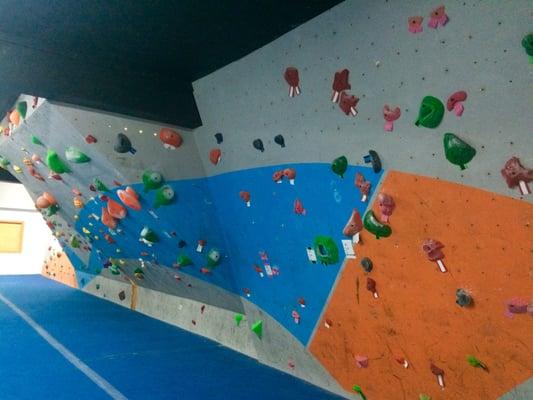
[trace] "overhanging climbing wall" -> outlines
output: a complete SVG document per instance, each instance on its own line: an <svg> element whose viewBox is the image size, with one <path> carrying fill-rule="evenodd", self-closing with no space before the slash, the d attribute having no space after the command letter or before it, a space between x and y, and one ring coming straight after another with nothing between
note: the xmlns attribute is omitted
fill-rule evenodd
<svg viewBox="0 0 533 400"><path fill-rule="evenodd" d="M3 164L30 189L76 270L77 284L87 291L196 332L330 390L371 398L461 398L497 398L531 377L533 353L527 337L532 304L533 212L528 184L533 178L533 138L529 133L532 103L529 25L532 8L525 0L506 4L455 1L442 7L425 2L347 1L252 54L196 82L193 87L204 125L195 132L41 101L21 97L0 145Z"/></svg>

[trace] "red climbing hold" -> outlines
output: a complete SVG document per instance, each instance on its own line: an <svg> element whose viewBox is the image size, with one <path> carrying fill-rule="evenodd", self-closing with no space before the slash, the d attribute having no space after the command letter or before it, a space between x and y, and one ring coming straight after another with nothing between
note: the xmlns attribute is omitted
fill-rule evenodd
<svg viewBox="0 0 533 400"><path fill-rule="evenodd" d="M159 137L165 148L175 150L182 145L183 140L180 134L174 130L169 128L161 128L159 133Z"/></svg>
<svg viewBox="0 0 533 400"><path fill-rule="evenodd" d="M247 207L250 207L251 205L251 201L250 203L251 196L249 192L245 191L240 191L239 194L240 198L245 202Z"/></svg>
<svg viewBox="0 0 533 400"><path fill-rule="evenodd" d="M392 214L395 207L395 203L393 198L389 195L382 192L378 196L378 204L381 214L380 218L382 222L387 223L389 222L389 218Z"/></svg>
<svg viewBox="0 0 533 400"><path fill-rule="evenodd" d="M283 176L289 179L289 183L293 186L295 182L296 172L295 170L291 168L286 168L288 169L283 170Z"/></svg>
<svg viewBox="0 0 533 400"><path fill-rule="evenodd" d="M519 158L514 156L505 163L504 168L500 171L507 184L509 188L515 188L517 185L522 195L531 194L531 190L528 184L529 182L533 181L533 169L529 169L522 166L520 162Z"/></svg>
<svg viewBox="0 0 533 400"><path fill-rule="evenodd" d="M97 139L92 135L90 134L85 137L85 139L86 143L91 144L93 144L97 142Z"/></svg>
<svg viewBox="0 0 533 400"><path fill-rule="evenodd" d="M361 173L357 172L356 174L355 185L360 191L362 196L361 199L362 202L366 202L368 198L368 193L369 195L371 185L370 181L366 181L364 177Z"/></svg>
<svg viewBox="0 0 533 400"><path fill-rule="evenodd" d="M357 113L356 107L358 103L359 99L359 98L353 95L350 95L345 92L341 92L339 104L340 109L347 115L349 115L356 116L358 112Z"/></svg>
<svg viewBox="0 0 533 400"><path fill-rule="evenodd" d="M274 172L274 173L272 178L274 182L278 183L282 183L282 179L284 175L282 170L281 170Z"/></svg>
<svg viewBox="0 0 533 400"><path fill-rule="evenodd" d="M284 76L285 80L289 86L289 97L295 97L295 96L300 94L299 79L299 73L297 69L293 67L287 67L284 73Z"/></svg>
<svg viewBox="0 0 533 400"><path fill-rule="evenodd" d="M457 116L461 116L464 110L463 104L461 103L467 99L467 93L464 91L457 91L450 96L447 101L447 110L450 111L454 110Z"/></svg>
<svg viewBox="0 0 533 400"><path fill-rule="evenodd" d="M360 368L367 368L369 364L369 360L368 357L360 355L356 355L355 357L356 365Z"/></svg>
<svg viewBox="0 0 533 400"><path fill-rule="evenodd" d="M298 215L306 215L306 211L302 203L299 199L296 199L294 203L294 212Z"/></svg>
<svg viewBox="0 0 533 400"><path fill-rule="evenodd" d="M393 109L390 108L389 105L385 104L383 108L383 114L385 121L384 130L389 132L394 130L393 129L393 122L397 120L401 115L401 111L399 107L396 107Z"/></svg>
<svg viewBox="0 0 533 400"><path fill-rule="evenodd" d="M356 209L354 209L349 220L348 221L343 230L343 234L348 237L352 237L355 243L359 242L359 232L361 232L363 228L363 223L359 211Z"/></svg>
<svg viewBox="0 0 533 400"><path fill-rule="evenodd" d="M371 292L376 300L379 296L378 295L376 281L373 279L369 277L367 277L367 281L366 286L367 290Z"/></svg>
<svg viewBox="0 0 533 400"><path fill-rule="evenodd" d="M341 92L351 89L351 86L348 81L349 75L349 69L343 69L345 70L338 71L334 74L334 78L332 86L333 92L331 98L332 102L338 102Z"/></svg>
<svg viewBox="0 0 533 400"><path fill-rule="evenodd" d="M217 148L210 151L209 156L210 161L213 165L217 165L219 162L221 158L221 150Z"/></svg>
<svg viewBox="0 0 533 400"><path fill-rule="evenodd" d="M438 384L442 387L440 388L444 388L444 372L443 370L432 363L430 363L430 368L431 372L437 377Z"/></svg>

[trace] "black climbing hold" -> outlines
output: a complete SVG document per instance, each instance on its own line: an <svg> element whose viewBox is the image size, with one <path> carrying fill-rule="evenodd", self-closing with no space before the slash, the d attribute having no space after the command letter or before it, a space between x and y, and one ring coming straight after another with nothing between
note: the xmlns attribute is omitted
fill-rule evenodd
<svg viewBox="0 0 533 400"><path fill-rule="evenodd" d="M187 244L184 240L180 240L178 243L178 247L181 248L185 247Z"/></svg>
<svg viewBox="0 0 533 400"><path fill-rule="evenodd" d="M376 151L372 150L369 150L369 153L363 157L365 163L371 163L372 165L373 170L375 173L379 173L381 171L382 167L380 158Z"/></svg>
<svg viewBox="0 0 533 400"><path fill-rule="evenodd" d="M126 297L125 293L126 292L123 291L119 292L118 296L121 301L123 301Z"/></svg>
<svg viewBox="0 0 533 400"><path fill-rule="evenodd" d="M221 144L223 141L223 137L222 133L219 132L214 135L214 136L217 142L217 144Z"/></svg>
<svg viewBox="0 0 533 400"><path fill-rule="evenodd" d="M373 262L368 257L364 257L361 261L360 263L364 270L364 271L368 273L372 271L373 267Z"/></svg>
<svg viewBox="0 0 533 400"><path fill-rule="evenodd" d="M114 150L119 153L125 153L130 152L134 155L136 151L132 146L132 144L129 138L125 135L121 133L118 133L114 147Z"/></svg>
<svg viewBox="0 0 533 400"><path fill-rule="evenodd" d="M284 137L280 134L274 137L274 141L283 148L285 147L285 144Z"/></svg>
<svg viewBox="0 0 533 400"><path fill-rule="evenodd" d="M263 143L261 139L257 139L253 141L253 147L262 152L264 152L264 147Z"/></svg>
<svg viewBox="0 0 533 400"><path fill-rule="evenodd" d="M472 302L472 298L470 294L463 289L461 288L456 290L456 302L459 306L464 307L470 306Z"/></svg>

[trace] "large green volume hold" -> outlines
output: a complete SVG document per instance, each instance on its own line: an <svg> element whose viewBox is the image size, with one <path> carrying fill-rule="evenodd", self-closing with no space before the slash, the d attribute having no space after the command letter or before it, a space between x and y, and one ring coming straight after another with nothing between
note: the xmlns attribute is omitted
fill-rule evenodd
<svg viewBox="0 0 533 400"><path fill-rule="evenodd" d="M415 123L416 126L422 126L428 128L436 128L441 122L443 118L444 114L444 105L439 99L432 96L427 96L423 98L420 108L418 118Z"/></svg>
<svg viewBox="0 0 533 400"><path fill-rule="evenodd" d="M334 173L338 175L342 178L347 169L348 163L347 159L345 156L341 156L337 158L332 162L331 168Z"/></svg>
<svg viewBox="0 0 533 400"><path fill-rule="evenodd" d="M452 163L459 166L462 170L466 169L465 164L471 161L477 152L474 148L452 133L446 133L443 140L444 146L444 150L446 159Z"/></svg>
<svg viewBox="0 0 533 400"><path fill-rule="evenodd" d="M46 159L46 163L50 169L54 172L58 174L67 173L71 171L68 167L54 150L48 150L47 153Z"/></svg>
<svg viewBox="0 0 533 400"><path fill-rule="evenodd" d="M337 246L335 242L331 237L323 236L317 236L314 240L314 249L318 261L325 265L338 263L339 258L339 251Z"/></svg>
<svg viewBox="0 0 533 400"><path fill-rule="evenodd" d="M522 39L522 45L529 56L533 56L533 33L531 33L527 35Z"/></svg>
<svg viewBox="0 0 533 400"><path fill-rule="evenodd" d="M381 237L386 237L391 236L392 230L389 226L379 222L372 210L368 210L364 215L363 222L364 228L376 236L376 239L379 239Z"/></svg>

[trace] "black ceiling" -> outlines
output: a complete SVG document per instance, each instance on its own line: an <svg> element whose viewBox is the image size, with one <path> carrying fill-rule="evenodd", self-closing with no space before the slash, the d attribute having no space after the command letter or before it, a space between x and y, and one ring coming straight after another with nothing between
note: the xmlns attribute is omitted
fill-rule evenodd
<svg viewBox="0 0 533 400"><path fill-rule="evenodd" d="M341 2L336 0L96 0L2 0L0 18L0 112L11 106L15 95L22 92L64 102L166 122L191 128L199 126L201 122L192 92L191 82L206 75L268 43L299 25Z"/></svg>

